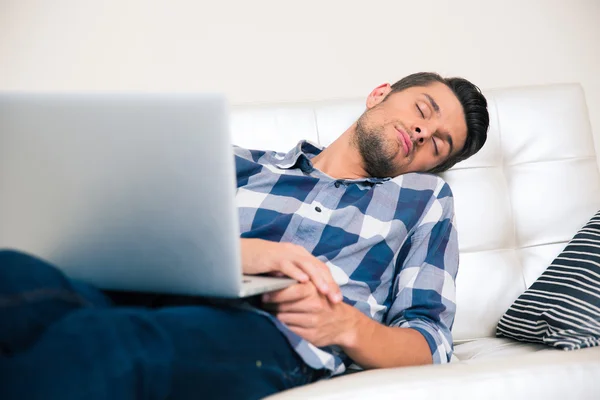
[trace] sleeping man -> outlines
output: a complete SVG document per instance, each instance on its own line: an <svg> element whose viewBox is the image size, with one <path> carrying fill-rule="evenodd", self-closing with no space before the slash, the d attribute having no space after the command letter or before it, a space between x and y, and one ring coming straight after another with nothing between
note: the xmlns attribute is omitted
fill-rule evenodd
<svg viewBox="0 0 600 400"><path fill-rule="evenodd" d="M58 269L28 255L7 251L0 252L0 382L5 398L118 399L141 398L257 398L343 373L351 363L365 369L449 362L452 352L451 330L455 312L455 279L458 267L458 247L452 193L448 185L436 175L478 152L485 142L489 123L486 100L476 86L463 78L444 78L432 73L417 73L374 89L366 99L366 111L326 149L304 141L287 153L234 148L237 171L237 203L240 221L243 271L248 274L288 275L299 282L280 291L263 295L260 308L219 306L214 304L174 305L157 308L122 306L108 295L88 285L67 279Z"/></svg>

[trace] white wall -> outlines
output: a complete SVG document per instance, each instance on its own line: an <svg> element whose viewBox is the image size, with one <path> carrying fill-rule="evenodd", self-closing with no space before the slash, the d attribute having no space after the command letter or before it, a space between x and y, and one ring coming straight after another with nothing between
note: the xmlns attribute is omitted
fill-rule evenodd
<svg viewBox="0 0 600 400"><path fill-rule="evenodd" d="M577 81L582 83L586 92L599 155L600 151L600 0L433 0L425 1L375 0L289 0L137 1L0 0L0 90L135 90L218 91L226 93L233 103L289 101L364 96L379 83L396 80L407 74L422 70L434 70L446 75L462 75L484 88Z"/></svg>

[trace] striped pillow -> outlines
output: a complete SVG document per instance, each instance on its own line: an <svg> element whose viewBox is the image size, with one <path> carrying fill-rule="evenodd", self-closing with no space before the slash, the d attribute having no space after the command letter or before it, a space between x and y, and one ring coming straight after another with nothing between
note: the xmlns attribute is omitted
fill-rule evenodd
<svg viewBox="0 0 600 400"><path fill-rule="evenodd" d="M496 335L514 338L521 341L538 342L566 350L571 350L600 345L600 210L574 237L563 251L527 291L516 300L502 317L497 327Z"/></svg>

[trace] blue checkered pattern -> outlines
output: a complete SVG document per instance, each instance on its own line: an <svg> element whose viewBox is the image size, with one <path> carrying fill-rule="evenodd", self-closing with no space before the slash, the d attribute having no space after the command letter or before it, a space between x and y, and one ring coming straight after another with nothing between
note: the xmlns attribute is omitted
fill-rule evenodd
<svg viewBox="0 0 600 400"><path fill-rule="evenodd" d="M453 221L453 198L449 186L440 178L432 174L412 173L393 178L375 179L336 180L314 168L311 159L323 149L303 140L287 154L234 148L238 186L236 198L240 219L241 237L258 238L301 245L329 267L344 296L344 301L376 321L391 327L413 328L421 333L428 342L435 363L447 363L452 355L452 340L450 330L455 316L455 281L458 265L458 243ZM342 373L353 362L336 346L318 348L296 335L277 319L269 315L307 364L314 368L327 368L334 374ZM405 351L400 347L389 351Z"/></svg>

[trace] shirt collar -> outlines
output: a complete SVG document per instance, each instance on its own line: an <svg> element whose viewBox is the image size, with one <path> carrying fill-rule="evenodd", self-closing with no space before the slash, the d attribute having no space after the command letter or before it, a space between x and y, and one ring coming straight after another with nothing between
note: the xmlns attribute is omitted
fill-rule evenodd
<svg viewBox="0 0 600 400"><path fill-rule="evenodd" d="M323 151L324 147L303 139L292 149L280 159L273 163L277 168L286 169L298 168L305 173L312 173L315 169L311 160L313 158ZM379 178L367 177L369 178L349 179L344 179L345 182L350 183L365 183L375 184L382 183L391 179L392 178Z"/></svg>
<svg viewBox="0 0 600 400"><path fill-rule="evenodd" d="M321 153L324 148L318 145L308 141L302 140L279 160L273 163L279 168L284 169L300 168L304 173L310 173L314 168L310 159Z"/></svg>

